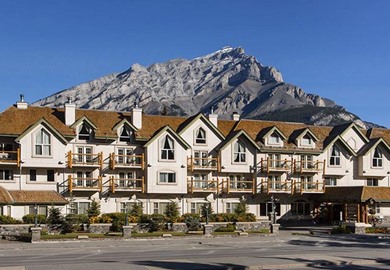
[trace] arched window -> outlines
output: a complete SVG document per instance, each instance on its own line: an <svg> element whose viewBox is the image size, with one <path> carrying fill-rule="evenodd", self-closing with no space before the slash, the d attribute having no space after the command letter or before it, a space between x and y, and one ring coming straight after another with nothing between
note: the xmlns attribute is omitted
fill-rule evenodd
<svg viewBox="0 0 390 270"><path fill-rule="evenodd" d="M234 143L233 160L235 162L241 163L246 162L246 148L244 144L242 142L238 141Z"/></svg>
<svg viewBox="0 0 390 270"><path fill-rule="evenodd" d="M199 128L196 133L196 141L194 141L198 144L205 144L206 142L206 133L204 129L203 128Z"/></svg>
<svg viewBox="0 0 390 270"><path fill-rule="evenodd" d="M340 161L340 148L338 146L334 145L333 146L331 150L330 160L329 164L332 166L339 166L341 164Z"/></svg>
<svg viewBox="0 0 390 270"><path fill-rule="evenodd" d="M125 126L124 125L120 134L119 140L122 142L129 142L131 141L131 137L132 133L130 129L127 127Z"/></svg>
<svg viewBox="0 0 390 270"><path fill-rule="evenodd" d="M35 140L35 155L40 156L50 156L51 154L51 137L49 133L46 130L42 129L41 130L37 132Z"/></svg>
<svg viewBox="0 0 390 270"><path fill-rule="evenodd" d="M161 159L164 160L173 160L174 158L174 143L173 139L168 136L167 136L162 140L161 151Z"/></svg>
<svg viewBox="0 0 390 270"><path fill-rule="evenodd" d="M374 153L372 163L373 167L382 167L383 165L383 155L381 150L377 147L376 146Z"/></svg>

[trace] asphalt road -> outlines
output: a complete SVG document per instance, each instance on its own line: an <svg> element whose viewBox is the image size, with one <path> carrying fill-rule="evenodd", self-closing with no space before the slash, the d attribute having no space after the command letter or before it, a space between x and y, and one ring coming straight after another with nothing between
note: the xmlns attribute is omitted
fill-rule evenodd
<svg viewBox="0 0 390 270"><path fill-rule="evenodd" d="M36 244L9 242L0 242L0 270L43 270L92 269L96 270L105 269L113 270L120 269L217 269L355 269L359 270L372 269L390 269L390 237L368 236L338 236L320 235L316 236L298 235L293 235L288 231L279 236L254 236L246 237L159 239L105 240L96 240L73 242L45 242Z"/></svg>

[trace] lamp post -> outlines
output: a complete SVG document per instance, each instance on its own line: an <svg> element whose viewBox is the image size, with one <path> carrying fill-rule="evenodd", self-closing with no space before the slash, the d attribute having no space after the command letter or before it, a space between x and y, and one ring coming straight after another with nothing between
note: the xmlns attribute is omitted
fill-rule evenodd
<svg viewBox="0 0 390 270"><path fill-rule="evenodd" d="M125 226L129 226L128 215L128 205L126 204L125 219Z"/></svg>
<svg viewBox="0 0 390 270"><path fill-rule="evenodd" d="M34 227L37 227L38 220L37 219L37 211L38 209L37 204L35 204L34 209Z"/></svg>

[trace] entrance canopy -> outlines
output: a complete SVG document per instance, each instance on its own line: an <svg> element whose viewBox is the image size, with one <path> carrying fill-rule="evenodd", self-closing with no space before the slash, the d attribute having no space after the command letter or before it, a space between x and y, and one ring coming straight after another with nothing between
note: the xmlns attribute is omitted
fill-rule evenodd
<svg viewBox="0 0 390 270"><path fill-rule="evenodd" d="M374 200L376 202L390 202L390 187L383 187L361 186L341 186L339 187L326 187L324 194L318 197L318 201L319 200L323 202L342 203L355 203L366 202L370 200Z"/></svg>

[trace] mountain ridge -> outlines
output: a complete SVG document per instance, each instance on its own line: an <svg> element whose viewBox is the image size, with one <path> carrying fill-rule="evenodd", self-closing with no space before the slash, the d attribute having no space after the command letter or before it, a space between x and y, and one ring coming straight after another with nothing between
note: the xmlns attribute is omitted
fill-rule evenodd
<svg viewBox="0 0 390 270"><path fill-rule="evenodd" d="M182 58L174 59L161 63L155 63L146 67L136 63L124 72L110 74L91 81L74 86L37 101L32 105L57 107L62 106L70 95L79 107L87 109L97 109L123 111L131 109L136 102L142 107L145 113L189 116L199 112L208 113L211 108L223 118L229 118L235 111L243 117L253 119L267 119L275 113L283 122L283 111L302 108L305 115L299 115L307 124L322 125L334 125L346 122L354 122L365 129L377 125L363 121L355 115L347 111L330 99L314 94L308 94L300 87L284 82L282 74L275 67L262 65L254 56L246 55L243 48L225 47L219 50L206 55L188 60Z"/></svg>

